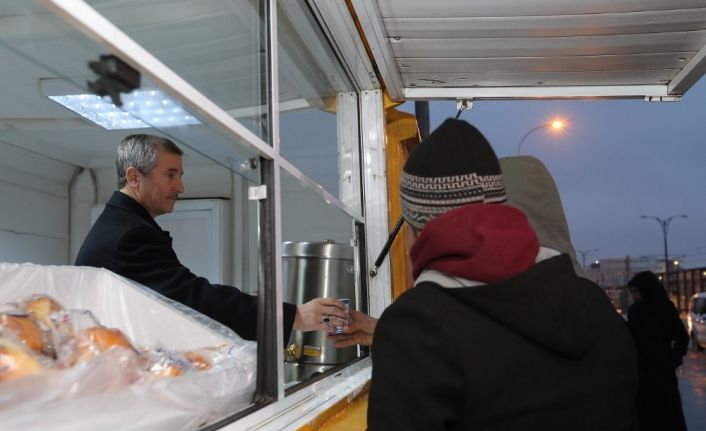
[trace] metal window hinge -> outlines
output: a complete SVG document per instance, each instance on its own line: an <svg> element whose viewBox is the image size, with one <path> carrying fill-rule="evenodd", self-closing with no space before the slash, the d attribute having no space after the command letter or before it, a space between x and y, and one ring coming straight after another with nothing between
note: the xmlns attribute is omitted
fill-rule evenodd
<svg viewBox="0 0 706 431"><path fill-rule="evenodd" d="M458 110L462 110L471 109L473 104L473 99L457 99L457 108Z"/></svg>
<svg viewBox="0 0 706 431"><path fill-rule="evenodd" d="M473 99L457 99L457 110L458 110L455 118L458 119L463 111L468 110L466 109L471 109L473 104Z"/></svg>
<svg viewBox="0 0 706 431"><path fill-rule="evenodd" d="M457 110L464 110L471 109L473 105L473 99L457 99Z"/></svg>
<svg viewBox="0 0 706 431"><path fill-rule="evenodd" d="M261 185L259 186L250 186L248 189L248 200L263 200L267 198L267 185Z"/></svg>

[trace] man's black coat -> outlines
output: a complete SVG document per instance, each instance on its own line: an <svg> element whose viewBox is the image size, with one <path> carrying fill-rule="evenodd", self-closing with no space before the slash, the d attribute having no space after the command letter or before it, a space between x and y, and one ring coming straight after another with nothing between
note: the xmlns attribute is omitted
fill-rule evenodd
<svg viewBox="0 0 706 431"><path fill-rule="evenodd" d="M180 263L172 247L172 239L167 231L163 231L142 205L124 193L115 192L88 234L77 256L76 265L104 268L151 288L159 293L194 309L229 327L246 340L256 340L257 297L245 294L235 287L210 283L207 279L197 276ZM284 303L284 338L286 343L293 325L296 306Z"/></svg>

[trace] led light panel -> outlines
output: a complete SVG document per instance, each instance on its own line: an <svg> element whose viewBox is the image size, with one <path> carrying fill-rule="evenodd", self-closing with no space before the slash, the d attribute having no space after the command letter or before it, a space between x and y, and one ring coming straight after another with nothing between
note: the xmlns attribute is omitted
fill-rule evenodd
<svg viewBox="0 0 706 431"><path fill-rule="evenodd" d="M108 96L100 97L93 94L87 94L56 96L49 96L49 98L87 119L108 130L147 128L153 127L158 128L200 124L199 120L166 95L157 90L148 90L146 91L134 91L128 94L121 95L123 102L122 108L116 107Z"/></svg>

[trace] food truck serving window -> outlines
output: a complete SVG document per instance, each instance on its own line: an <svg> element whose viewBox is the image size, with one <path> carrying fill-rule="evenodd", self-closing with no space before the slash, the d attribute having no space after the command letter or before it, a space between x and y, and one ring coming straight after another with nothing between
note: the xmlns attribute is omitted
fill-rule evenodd
<svg viewBox="0 0 706 431"><path fill-rule="evenodd" d="M298 384L342 368L362 355L357 347L338 352L324 335L282 334L282 300L298 304L322 295L345 299L351 308L362 308L366 302L361 283L362 206L358 94L305 1L249 1L149 2L23 2L4 2L1 13L15 22L0 35L0 59L6 70L0 85L8 103L1 105L0 157L12 167L0 170L1 198L18 203L0 215L0 278L26 273L40 281L35 293L56 295L66 310L80 309L97 325L110 326L127 334L138 361L179 363L186 378L199 367L186 364L187 349L206 357L214 369L195 374L206 381L214 370L239 381L199 403L204 409L155 416L155 420L174 421L169 429L219 428L298 389ZM244 341L223 325L162 297L143 285L101 270L72 266L93 223L113 197L116 190L115 154L121 139L130 134L156 135L169 139L180 148L183 173L179 201L155 222L169 232L177 258L187 268L217 268L206 276L211 283L232 286L259 298L257 343ZM91 291L88 281L111 293L81 300L70 292ZM164 384L145 374L158 367L137 368L133 371L146 379L145 392ZM1 286L8 301L20 301L16 283ZM86 427L109 412L98 409L82 418ZM178 343L179 327L191 334L188 343ZM237 390L238 402L225 392ZM109 297L121 305L100 303ZM37 415L38 425L51 418ZM57 403L46 411L61 411ZM6 181L10 175L25 181ZM179 392L185 388L166 384ZM52 359L53 353L37 352Z"/></svg>

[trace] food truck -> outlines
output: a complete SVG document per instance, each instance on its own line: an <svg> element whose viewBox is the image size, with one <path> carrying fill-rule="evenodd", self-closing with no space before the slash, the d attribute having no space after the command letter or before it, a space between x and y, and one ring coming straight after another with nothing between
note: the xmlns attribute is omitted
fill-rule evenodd
<svg viewBox="0 0 706 431"><path fill-rule="evenodd" d="M19 292L59 294L67 308L93 308L92 313L133 335L134 343L199 348L235 341L232 334L210 321L179 307L133 283L96 269L72 267L86 234L116 188L114 162L117 145L127 134L146 133L168 137L183 150L185 190L172 213L157 217L158 224L171 233L179 259L194 272L216 283L232 285L260 298L257 344L237 344L244 353L232 360L253 365L232 379L233 397L222 403L209 402L208 391L194 395L200 405L218 405L218 409L191 411L187 397L170 407L125 395L125 385L115 400L119 413L98 402L93 411L62 418L62 407L89 405L90 394L68 400L56 396L47 408L33 404L32 416L23 404L0 405L0 422L25 428L118 429L125 425L146 429L268 430L363 429L372 362L365 346L337 351L325 337L298 333L283 339L281 304L325 296L349 299L350 306L376 317L412 283L406 259L405 226L393 240L389 234L400 229L399 176L405 159L430 121L421 103L416 115L397 109L405 101L453 100L461 110L486 100L636 98L651 102L677 102L706 70L706 3L702 0L461 1L383 0L8 0L0 5L0 263L0 298L20 302ZM94 286L110 286L111 299L85 300L87 279ZM213 378L190 381L196 388L215 384ZM188 387L175 384L170 393L189 394ZM111 315L116 300L126 312Z"/></svg>

